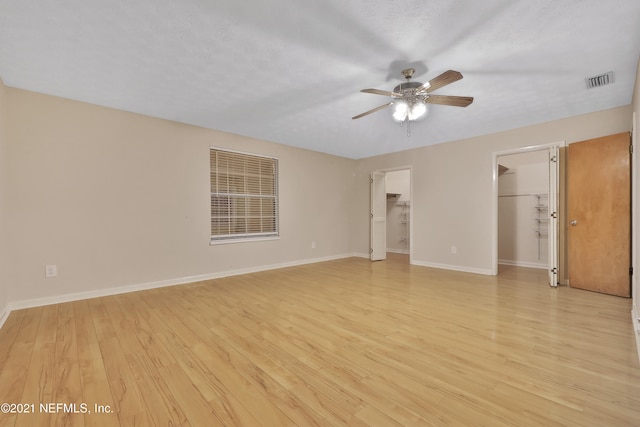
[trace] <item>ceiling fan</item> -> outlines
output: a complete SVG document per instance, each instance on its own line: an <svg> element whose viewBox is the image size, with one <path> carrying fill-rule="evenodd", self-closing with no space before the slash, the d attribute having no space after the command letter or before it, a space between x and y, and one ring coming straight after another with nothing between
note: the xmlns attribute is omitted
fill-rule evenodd
<svg viewBox="0 0 640 427"><path fill-rule="evenodd" d="M473 102L473 97L469 97L442 95L432 95L431 92L435 90L459 80L463 78L462 74L457 71L449 70L432 79L426 83L422 83L414 81L410 81L416 71L412 67L402 71L402 75L406 78L406 82L398 85L391 92L377 89L364 89L360 92L382 95L391 97L392 101L365 112L352 117L352 119L357 119L381 110L391 105L393 113L393 119L401 123L415 121L425 117L427 112L427 104L436 104L462 107L466 107Z"/></svg>

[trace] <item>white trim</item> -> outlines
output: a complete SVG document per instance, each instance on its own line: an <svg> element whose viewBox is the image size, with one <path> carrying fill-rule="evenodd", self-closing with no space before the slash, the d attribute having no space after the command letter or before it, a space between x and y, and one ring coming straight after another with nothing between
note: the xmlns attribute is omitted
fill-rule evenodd
<svg viewBox="0 0 640 427"><path fill-rule="evenodd" d="M399 249L387 248L386 251L392 253L406 254L410 254L410 251L407 249Z"/></svg>
<svg viewBox="0 0 640 427"><path fill-rule="evenodd" d="M533 268L546 270L548 268L548 264L544 263L537 263L518 261L511 260L499 259L498 264L514 266Z"/></svg>
<svg viewBox="0 0 640 427"><path fill-rule="evenodd" d="M632 316L632 326L635 333L635 336L637 351L638 360L640 361L640 312L638 312L635 305L634 305L631 312Z"/></svg>
<svg viewBox="0 0 640 427"><path fill-rule="evenodd" d="M464 266L451 265L447 264L434 263L422 261L412 260L410 263L413 265L435 268L464 272L485 275L493 275L491 269L486 269L476 268Z"/></svg>
<svg viewBox="0 0 640 427"><path fill-rule="evenodd" d="M356 257L369 259L370 257L371 256L367 253L353 253L348 256L351 256Z"/></svg>
<svg viewBox="0 0 640 427"><path fill-rule="evenodd" d="M340 255L309 259L262 266L235 270L231 270L215 273L184 277L117 287L84 292L73 293L48 297L10 302L6 308L4 314L0 319L4 322L12 310L23 309L95 298L164 287L180 285L226 277L296 266L353 257L369 257L358 254L343 254Z"/></svg>
<svg viewBox="0 0 640 427"><path fill-rule="evenodd" d="M638 202L637 195L639 191L637 187L638 181L638 171L637 164L638 158L637 129L636 125L637 121L637 115L634 110L632 117L631 145L632 143L631 166L632 210L632 223L631 227L632 231L632 248L631 265L635 274L631 274L632 297L632 323L635 336L637 351L637 355L640 362L640 314L639 310L640 304L638 292L638 281L637 277L640 273L640 269L636 262L638 258L638 241L637 237L638 221Z"/></svg>
<svg viewBox="0 0 640 427"><path fill-rule="evenodd" d="M387 233L386 235L387 223L386 183L386 172L382 171L373 171L370 175L370 218L369 222L370 232L370 257L371 261L377 261L386 259Z"/></svg>
<svg viewBox="0 0 640 427"><path fill-rule="evenodd" d="M2 327L8 318L12 310L10 304L9 304L4 307L2 312L0 312L0 328L2 328Z"/></svg>
<svg viewBox="0 0 640 427"><path fill-rule="evenodd" d="M224 244L241 243L254 242L265 241L280 240L280 235L271 236L259 237L260 236L252 237L245 237L223 238L217 238L211 237L209 245L212 246ZM251 236L250 234L245 236Z"/></svg>

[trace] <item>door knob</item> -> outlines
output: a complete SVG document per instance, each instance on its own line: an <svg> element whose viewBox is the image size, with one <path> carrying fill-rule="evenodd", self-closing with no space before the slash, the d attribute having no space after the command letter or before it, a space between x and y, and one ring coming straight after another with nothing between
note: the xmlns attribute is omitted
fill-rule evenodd
<svg viewBox="0 0 640 427"><path fill-rule="evenodd" d="M577 225L577 221L575 220L571 220L570 223L572 226L576 226Z"/></svg>

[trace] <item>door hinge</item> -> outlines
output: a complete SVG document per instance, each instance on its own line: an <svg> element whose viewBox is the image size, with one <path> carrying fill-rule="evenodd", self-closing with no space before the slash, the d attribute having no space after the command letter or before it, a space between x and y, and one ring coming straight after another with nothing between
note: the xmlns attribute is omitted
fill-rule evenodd
<svg viewBox="0 0 640 427"><path fill-rule="evenodd" d="M630 267L629 270L629 275L633 275L633 267Z"/></svg>
<svg viewBox="0 0 640 427"><path fill-rule="evenodd" d="M373 248L370 248L370 254L374 253L373 252Z"/></svg>
<svg viewBox="0 0 640 427"><path fill-rule="evenodd" d="M370 183L372 184L374 182L373 178L370 178Z"/></svg>
<svg viewBox="0 0 640 427"><path fill-rule="evenodd" d="M632 154L633 154L633 146L631 143L629 146L629 153Z"/></svg>
<svg viewBox="0 0 640 427"><path fill-rule="evenodd" d="M550 159L551 162L557 162L557 156L552 156Z"/></svg>
<svg viewBox="0 0 640 427"><path fill-rule="evenodd" d="M558 273L557 268L555 267L550 269L551 273L556 274Z"/></svg>
<svg viewBox="0 0 640 427"><path fill-rule="evenodd" d="M552 212L551 214L550 212L550 217L553 218L557 218L557 212Z"/></svg>
<svg viewBox="0 0 640 427"><path fill-rule="evenodd" d="M373 219L374 216L373 213L370 213L370 219Z"/></svg>

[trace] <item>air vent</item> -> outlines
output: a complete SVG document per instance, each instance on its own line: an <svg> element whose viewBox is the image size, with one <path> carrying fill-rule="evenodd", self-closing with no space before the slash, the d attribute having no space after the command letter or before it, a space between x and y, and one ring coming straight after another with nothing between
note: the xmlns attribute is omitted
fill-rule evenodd
<svg viewBox="0 0 640 427"><path fill-rule="evenodd" d="M585 79L586 83L588 89L602 86L614 83L613 75L613 71L610 72L603 74L591 77Z"/></svg>

